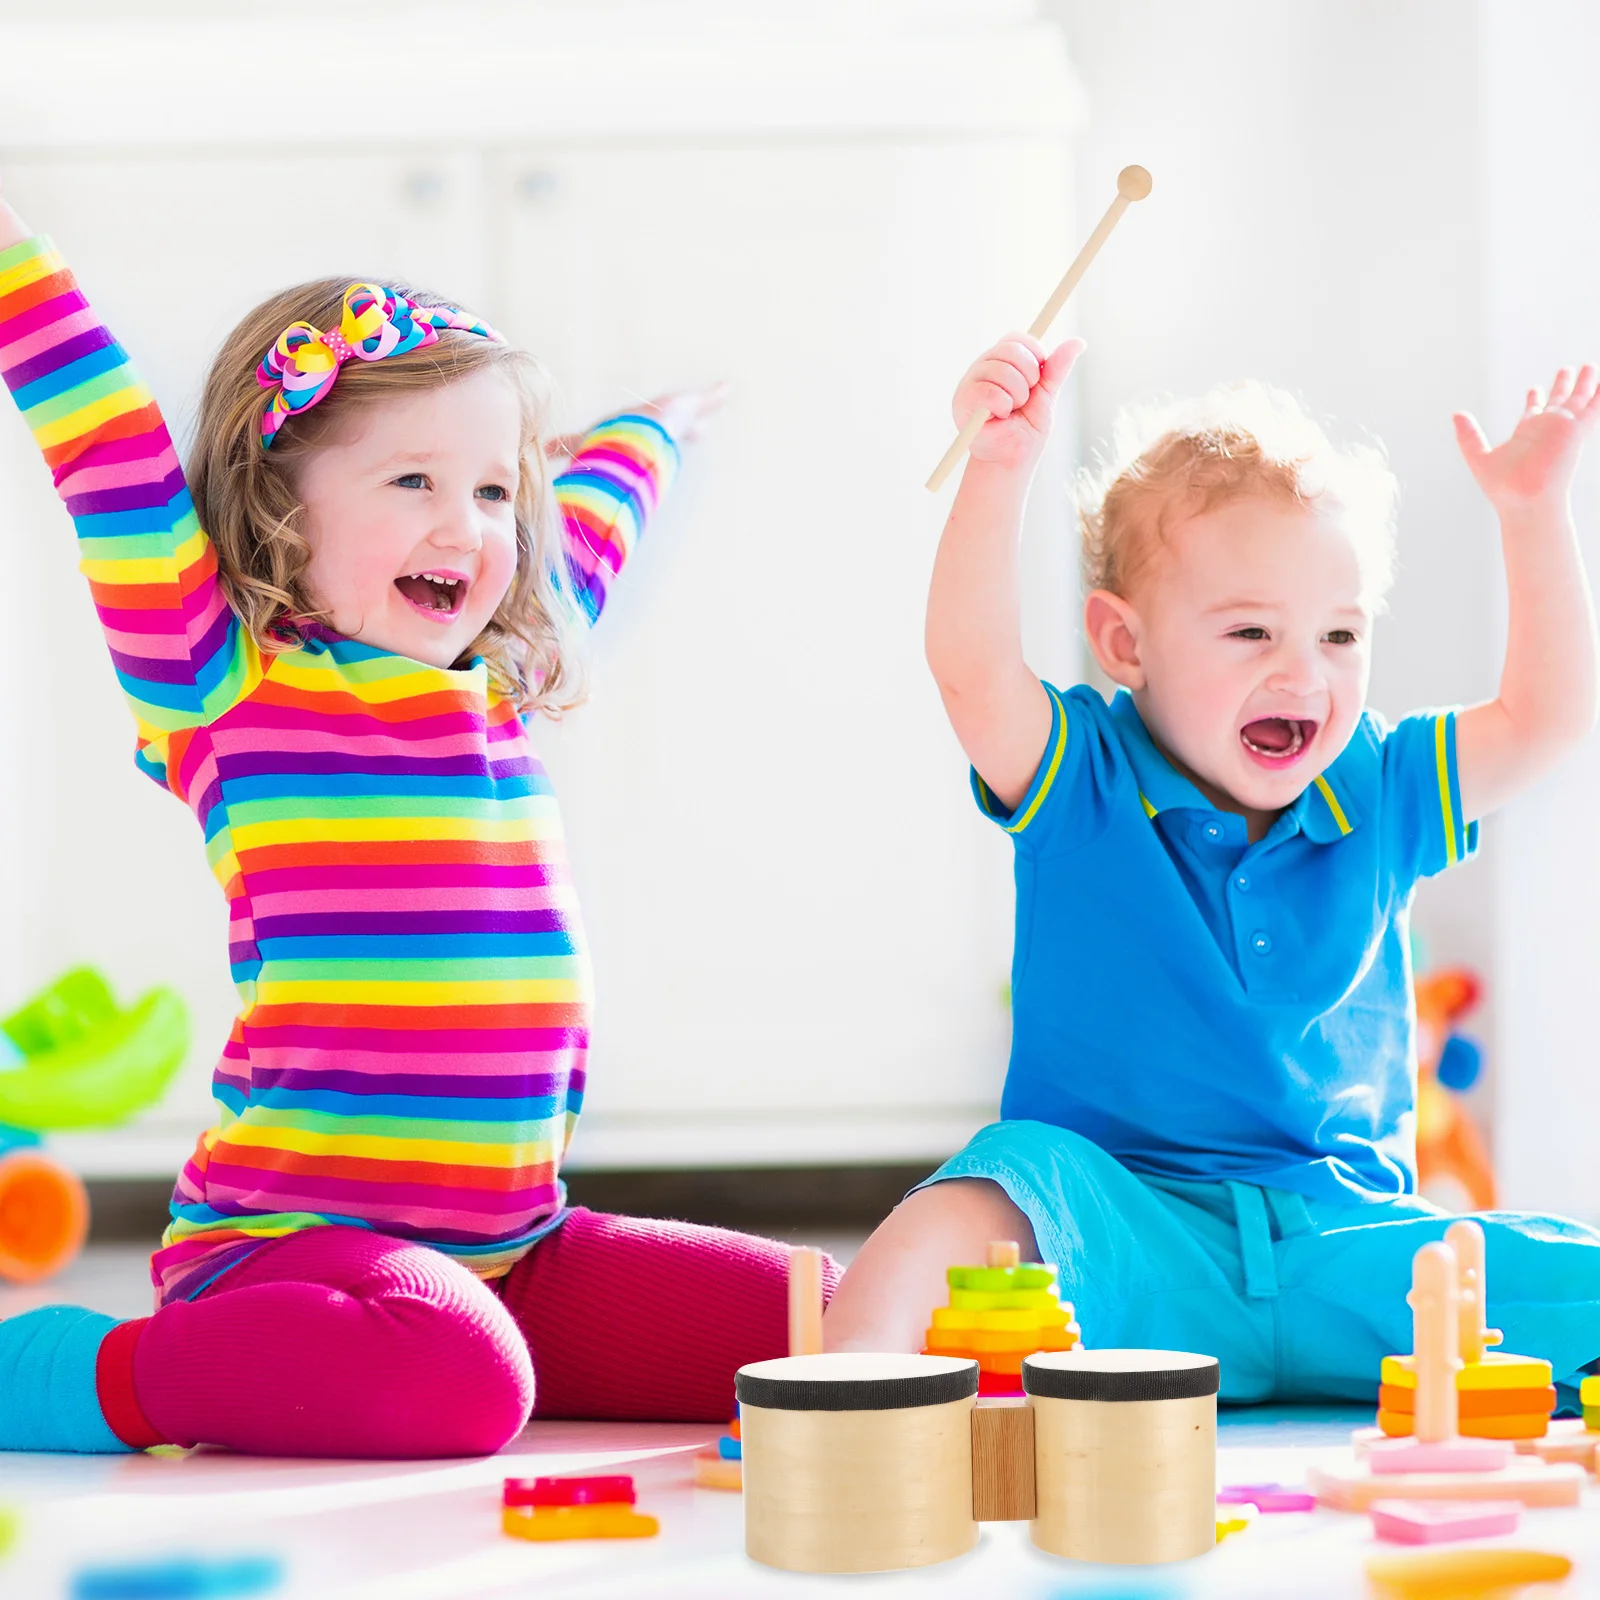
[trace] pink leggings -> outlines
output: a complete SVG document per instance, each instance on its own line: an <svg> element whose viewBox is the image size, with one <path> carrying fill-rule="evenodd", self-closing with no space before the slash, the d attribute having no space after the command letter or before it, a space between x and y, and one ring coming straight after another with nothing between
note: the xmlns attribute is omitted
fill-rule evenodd
<svg viewBox="0 0 1600 1600"><path fill-rule="evenodd" d="M148 1320L120 1326L103 1344L96 1377L106 1420L130 1445L211 1443L259 1455L385 1458L492 1454L513 1439L530 1417L721 1421L733 1414L733 1375L741 1364L787 1353L787 1250L775 1242L717 1229L599 1214L579 1208L492 1287L438 1251L349 1227L319 1226L263 1246L194 1301L168 1304ZM838 1268L825 1259L824 1289L831 1296Z"/></svg>

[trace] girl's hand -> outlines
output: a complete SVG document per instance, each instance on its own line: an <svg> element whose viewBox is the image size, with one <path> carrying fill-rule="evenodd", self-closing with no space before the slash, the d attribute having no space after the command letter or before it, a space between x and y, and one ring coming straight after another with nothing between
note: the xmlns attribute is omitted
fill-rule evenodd
<svg viewBox="0 0 1600 1600"><path fill-rule="evenodd" d="M709 418L723 407L732 392L732 384L720 382L709 387L672 392L658 396L634 409L659 421L677 444L691 442L700 437Z"/></svg>
<svg viewBox="0 0 1600 1600"><path fill-rule="evenodd" d="M732 391L732 386L724 381L708 388L679 391L661 395L628 409L633 413L649 416L660 422L676 443L681 445L699 438L708 418L723 406ZM571 457L577 454L587 433L581 432L554 437L546 442L545 452L548 457Z"/></svg>
<svg viewBox="0 0 1600 1600"><path fill-rule="evenodd" d="M1585 440L1600 415L1600 370L1587 363L1576 372L1566 366L1557 372L1547 398L1536 388L1528 390L1524 410L1510 438L1492 450L1477 421L1467 412L1453 416L1459 446L1473 477L1499 513L1518 512L1541 503L1563 504Z"/></svg>
<svg viewBox="0 0 1600 1600"><path fill-rule="evenodd" d="M958 386L951 409L959 429L978 408L988 411L992 420L985 424L971 445L971 459L1010 468L1031 466L1041 453L1052 426L1055 396L1085 346L1081 339L1070 339L1048 355L1041 343L1030 335L1019 333L1003 339L970 367Z"/></svg>

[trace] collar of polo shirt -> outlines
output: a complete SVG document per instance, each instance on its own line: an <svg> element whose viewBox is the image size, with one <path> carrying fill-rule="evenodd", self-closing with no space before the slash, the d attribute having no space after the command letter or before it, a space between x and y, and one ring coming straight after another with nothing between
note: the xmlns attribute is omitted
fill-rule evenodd
<svg viewBox="0 0 1600 1600"><path fill-rule="evenodd" d="M1129 691L1120 689L1111 701L1110 712L1118 728L1122 744L1137 781L1144 808L1152 818L1167 810L1194 810L1216 815L1217 810L1186 777L1178 772L1152 741ZM1307 838L1316 843L1335 843L1360 825L1360 815L1351 798L1351 766L1376 759L1373 750L1358 732L1340 756L1300 794L1284 813Z"/></svg>

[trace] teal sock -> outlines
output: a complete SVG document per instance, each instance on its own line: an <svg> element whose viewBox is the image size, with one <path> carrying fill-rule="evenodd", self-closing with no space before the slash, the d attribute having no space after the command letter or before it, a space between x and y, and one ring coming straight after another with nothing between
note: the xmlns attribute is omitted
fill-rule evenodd
<svg viewBox="0 0 1600 1600"><path fill-rule="evenodd" d="M97 1355L107 1333L118 1324L114 1318L79 1307L49 1305L0 1322L0 1450L93 1453L129 1453L131 1449L109 1428L99 1403L96 1382Z"/></svg>

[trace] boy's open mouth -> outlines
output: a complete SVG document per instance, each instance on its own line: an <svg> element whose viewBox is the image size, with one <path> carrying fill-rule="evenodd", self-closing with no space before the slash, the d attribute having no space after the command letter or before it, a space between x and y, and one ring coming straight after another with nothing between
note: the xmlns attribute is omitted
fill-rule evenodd
<svg viewBox="0 0 1600 1600"><path fill-rule="evenodd" d="M464 602L468 586L467 580L457 575L429 571L402 576L395 580L395 586L414 608L435 620L446 621L453 619L460 611Z"/></svg>
<svg viewBox="0 0 1600 1600"><path fill-rule="evenodd" d="M1268 766L1288 766L1313 742L1318 725L1314 720L1270 717L1255 720L1245 725L1240 731L1241 742L1255 759Z"/></svg>

